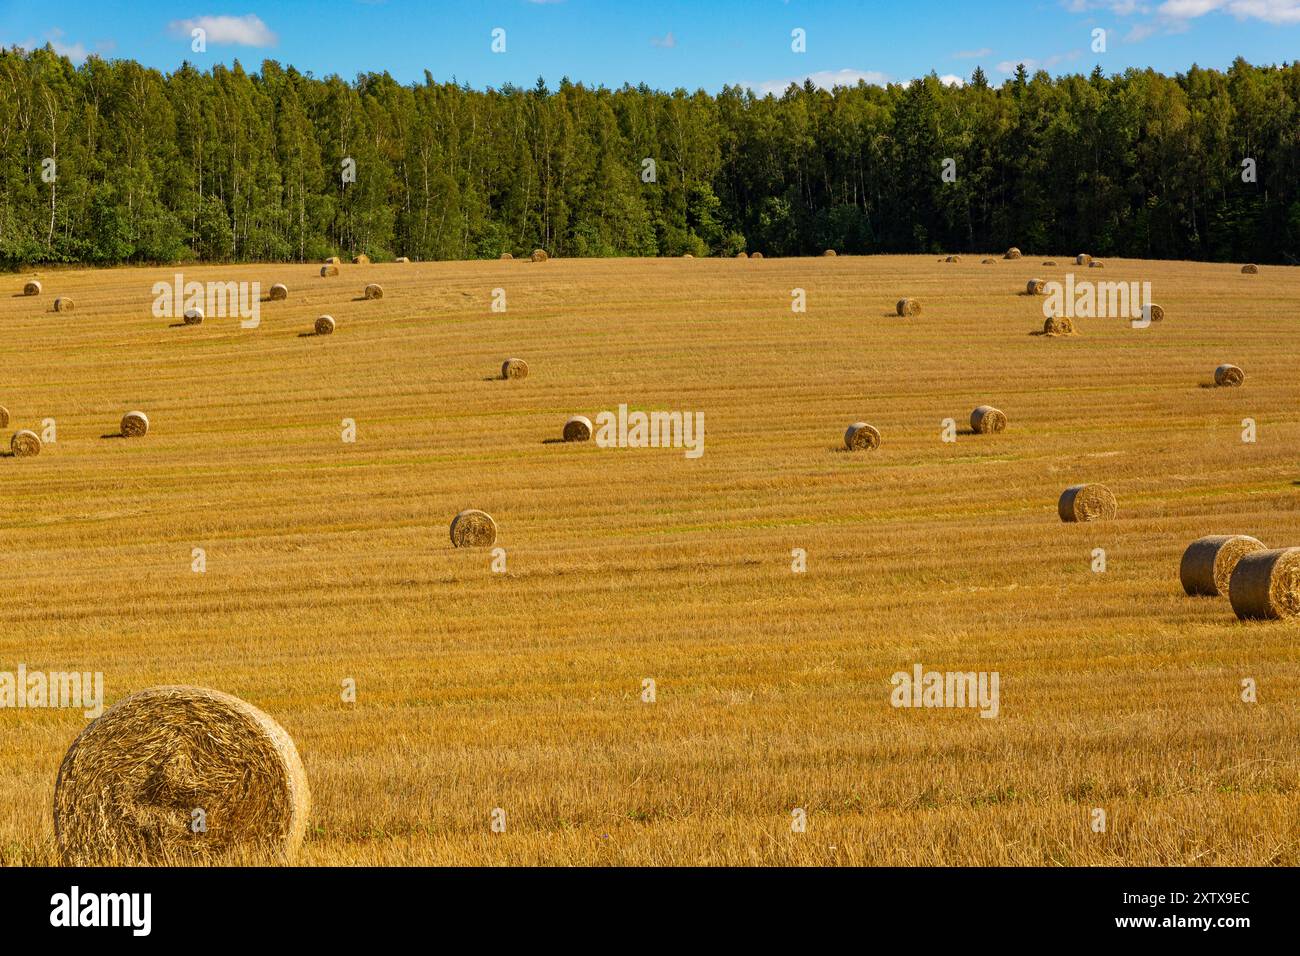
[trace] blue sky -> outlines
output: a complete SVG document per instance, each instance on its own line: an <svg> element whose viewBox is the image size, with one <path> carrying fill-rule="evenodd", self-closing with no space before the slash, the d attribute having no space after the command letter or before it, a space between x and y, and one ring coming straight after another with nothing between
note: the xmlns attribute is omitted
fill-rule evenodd
<svg viewBox="0 0 1300 956"><path fill-rule="evenodd" d="M996 84L1021 61L1056 74L1150 66L1170 74L1194 64L1224 68L1239 54L1254 63L1279 63L1300 56L1300 0L896 0L460 0L278 0L203 0L115 2L0 0L0 45L29 47L49 42L79 63L88 53L127 58L170 72L187 58L201 67L238 58L250 70L268 58L323 76L386 69L403 83L421 79L426 68L438 81L454 78L476 87L532 84L540 74L553 86L561 77L608 86L644 82L654 87L716 90L729 82L777 92L790 81L810 77L823 87L864 78L871 82L902 81L928 73L965 78L978 63ZM191 52L191 29L207 29L207 52ZM1094 28L1107 29L1105 53L1092 52ZM791 31L805 31L806 53L792 52ZM505 30L505 53L492 53L492 30Z"/></svg>

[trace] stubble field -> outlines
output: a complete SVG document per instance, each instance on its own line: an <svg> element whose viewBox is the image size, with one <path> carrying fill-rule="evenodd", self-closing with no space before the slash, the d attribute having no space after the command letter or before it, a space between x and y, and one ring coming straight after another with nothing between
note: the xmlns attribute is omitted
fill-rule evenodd
<svg viewBox="0 0 1300 956"><path fill-rule="evenodd" d="M1092 272L1039 253L1018 261L938 263L935 256L746 260L580 260L344 265L335 279L308 265L45 271L43 296L0 295L8 432L56 419L57 439L36 458L0 458L6 627L0 630L0 669L103 671L107 704L153 684L195 684L233 693L273 715L294 737L312 787L314 811L299 861L308 864L549 864L1296 865L1300 860L1300 630L1295 622L1238 623L1226 599L1186 598L1176 576L1183 547L1202 534L1246 532L1274 547L1300 544L1300 269L1114 260ZM51 807L58 762L87 719L76 709L0 710L0 863L56 863ZM1118 319L1081 319L1076 337L1040 338L1042 299L1021 295L1027 278L1062 279L1067 271L1089 281L1147 280L1168 318L1142 331ZM705 413L705 454L557 443L565 418L620 405ZM153 282L185 279L286 282L289 300L263 303L258 329L215 317L194 328L151 315ZM892 708L890 675L924 669L1000 673L1000 711ZM487 550L453 550L446 529L456 512L472 506L495 516L508 571L494 574ZM1097 480L1116 493L1120 514L1111 522L1063 525L1055 506L1065 486ZM1008 413L1007 432L942 442L940 424L987 402ZM847 454L841 436L858 419L881 429L878 451ZM132 441L111 437L128 409L149 414L150 434ZM1204 388L1224 361L1247 371L1242 389ZM530 363L526 381L494 379L510 355ZM303 337L322 312L339 321L332 337ZM921 316L893 314L902 295L922 300ZM384 299L360 301L366 282L383 283ZM71 295L76 312L52 313L54 296ZM793 288L806 289L807 313L791 312ZM807 811L807 832L791 832L794 808ZM505 289L507 312L491 312L493 289ZM806 551L807 572L792 572L792 549ZM1257 442L1242 442L1243 418L1256 421ZM1259 688L1255 704L1240 699L1246 677ZM193 548L205 549L206 573L192 571ZM491 832L493 809L505 810L506 832ZM1107 571L1093 572L1093 549L1105 548ZM1106 810L1106 833L1093 832L1093 810Z"/></svg>

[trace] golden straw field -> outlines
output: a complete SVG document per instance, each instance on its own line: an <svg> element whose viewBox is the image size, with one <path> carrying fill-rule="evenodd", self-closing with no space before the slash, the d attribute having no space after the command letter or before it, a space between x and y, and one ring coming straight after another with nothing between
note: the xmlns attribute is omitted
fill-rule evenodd
<svg viewBox="0 0 1300 956"><path fill-rule="evenodd" d="M1300 624L1238 621L1226 598L1186 598L1177 578L1182 549L1202 534L1251 534L1274 548L1300 544L1300 268L1106 259L1104 273L1028 250L1020 261L903 256L744 260L577 260L341 265L339 277L321 278L319 264L44 270L40 297L21 296L25 274L10 275L0 308L8 434L55 419L58 437L35 458L0 458L7 626L0 633L0 669L103 671L106 705L152 685L192 684L228 692L267 712L293 736L311 784L312 811L301 864L1298 865L1300 856ZM0 864L56 864L51 806L58 764L87 719L76 709L0 710ZM1075 319L1076 337L1043 338L1042 299L1023 295L1029 278L1064 279L1149 282L1166 319L1142 331L1119 319ZM674 448L621 449L558 442L566 418L619 407L705 413L705 453L693 461ZM283 281L288 300L262 303L258 329L209 315L199 327L151 314L154 281ZM892 708L890 674L925 669L1000 672L1000 711ZM1113 521L1065 525L1056 514L1060 492L1078 482L1104 482L1119 503ZM452 549L447 526L467 507L493 515L508 570L494 574L488 549ZM941 423L987 403L1007 413L1006 432L941 441ZM881 430L878 450L844 452L845 427L862 420ZM134 408L150 419L144 438L110 438ZM1243 388L1207 388L1224 362L1246 371ZM507 357L527 360L526 380L499 379ZM332 336L306 336L321 313L337 320ZM899 317L899 298L919 299L921 315ZM807 811L807 832L791 832L792 809ZM807 313L791 312L794 288L806 290ZM807 572L792 572L792 549L806 551ZM507 312L492 313L493 289L505 289ZM1258 440L1242 442L1243 418L1255 419ZM1107 811L1106 833L1089 826L1094 808ZM1258 701L1242 702L1243 679L1256 682ZM72 297L76 311L54 313L55 296ZM1106 572L1092 571L1094 548L1106 549ZM491 831L493 809L506 811L505 833ZM356 680L356 703L340 699L346 678ZM205 550L206 572L192 571L193 548Z"/></svg>

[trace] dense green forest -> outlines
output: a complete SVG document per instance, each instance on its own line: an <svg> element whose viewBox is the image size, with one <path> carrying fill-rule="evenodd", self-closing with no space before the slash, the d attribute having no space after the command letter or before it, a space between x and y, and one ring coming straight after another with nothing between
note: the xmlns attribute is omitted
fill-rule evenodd
<svg viewBox="0 0 1300 956"><path fill-rule="evenodd" d="M167 76L128 60L87 59L79 68L49 50L0 50L0 263L318 259L335 253L428 259L491 257L541 247L558 256L729 255L744 248L770 255L991 250L1013 245L1043 252L1295 263L1300 260L1300 64L1259 68L1239 60L1226 72L1194 68L1173 78L1149 71L1058 77L1023 70L995 88L978 69L965 87L946 87L933 75L910 84L818 90L810 84L764 98L734 87L718 93L592 88L567 82L479 91L431 79L404 87L385 74L319 79L267 60L255 75L236 65L201 71L187 64Z"/></svg>

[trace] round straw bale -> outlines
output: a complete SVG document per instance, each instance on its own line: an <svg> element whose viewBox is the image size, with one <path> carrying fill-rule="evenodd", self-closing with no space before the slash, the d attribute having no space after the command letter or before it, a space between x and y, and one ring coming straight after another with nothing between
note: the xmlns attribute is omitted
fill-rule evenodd
<svg viewBox="0 0 1300 956"><path fill-rule="evenodd" d="M1281 549L1256 551L1245 555L1238 562L1230 577L1228 588L1230 601L1239 619L1279 619L1300 616L1300 547Z"/></svg>
<svg viewBox="0 0 1300 956"><path fill-rule="evenodd" d="M363 253L353 257L352 264L363 265L367 265L371 263L370 257Z"/></svg>
<svg viewBox="0 0 1300 956"><path fill-rule="evenodd" d="M528 376L529 370L526 361L518 358L509 358L503 362L501 369L501 377L504 379L522 379Z"/></svg>
<svg viewBox="0 0 1300 956"><path fill-rule="evenodd" d="M5 428L9 425L11 416L9 410L0 404L0 428Z"/></svg>
<svg viewBox="0 0 1300 956"><path fill-rule="evenodd" d="M828 249L824 250L822 255L825 257L836 257L837 253L835 249Z"/></svg>
<svg viewBox="0 0 1300 956"><path fill-rule="evenodd" d="M921 306L918 300L911 298L901 298L896 305L896 311L899 316L912 316L920 314L921 310Z"/></svg>
<svg viewBox="0 0 1300 956"><path fill-rule="evenodd" d="M997 260L993 258L985 258L981 260L981 264L996 264Z"/></svg>
<svg viewBox="0 0 1300 956"><path fill-rule="evenodd" d="M64 296L60 296L55 299L53 305L54 312L69 312L74 310L75 304L71 298Z"/></svg>
<svg viewBox="0 0 1300 956"><path fill-rule="evenodd" d="M1265 545L1253 537L1242 535L1210 535L1198 539L1190 544L1183 554L1180 565L1180 580L1188 596L1219 596L1227 593L1232 572L1245 555L1266 549Z"/></svg>
<svg viewBox="0 0 1300 956"><path fill-rule="evenodd" d="M33 431L24 429L15 433L11 439L11 451L15 457L28 457L37 455L41 452L42 446L41 438Z"/></svg>
<svg viewBox="0 0 1300 956"><path fill-rule="evenodd" d="M764 255L760 252L755 252L750 255L750 259L762 259Z"/></svg>
<svg viewBox="0 0 1300 956"><path fill-rule="evenodd" d="M693 254L689 253L684 253L682 256L683 259L692 259L694 258Z"/></svg>
<svg viewBox="0 0 1300 956"><path fill-rule="evenodd" d="M497 535L497 527L492 517L481 510L468 509L460 512L455 516L450 526L450 535L453 546L457 548L466 547L488 547L495 543Z"/></svg>
<svg viewBox="0 0 1300 956"><path fill-rule="evenodd" d="M324 260L324 264L329 265L341 265L342 261L340 257L336 256L330 256Z"/></svg>
<svg viewBox="0 0 1300 956"><path fill-rule="evenodd" d="M314 327L314 333L317 335L331 335L335 330L336 324L334 318L329 315L321 315L315 320Z"/></svg>
<svg viewBox="0 0 1300 956"><path fill-rule="evenodd" d="M530 257L532 262L545 262L549 260L549 255L545 250L538 248L533 250Z"/></svg>
<svg viewBox="0 0 1300 956"><path fill-rule="evenodd" d="M1151 322L1158 322L1163 321L1165 314L1165 310L1158 304L1150 303L1143 307L1143 318Z"/></svg>
<svg viewBox="0 0 1300 956"><path fill-rule="evenodd" d="M1031 296L1043 294L1046 285L1046 281L1038 278L1031 278L1026 285L1026 293Z"/></svg>
<svg viewBox="0 0 1300 956"><path fill-rule="evenodd" d="M42 285L40 281L36 280L30 280L25 283L23 292L25 296L35 296L41 294L42 290Z"/></svg>
<svg viewBox="0 0 1300 956"><path fill-rule="evenodd" d="M379 284L375 283L367 284L364 290L364 297L367 299L381 299L384 295L384 290Z"/></svg>
<svg viewBox="0 0 1300 956"><path fill-rule="evenodd" d="M126 437L141 437L148 433L149 422L145 413L138 411L131 411L122 417L120 425L121 434Z"/></svg>
<svg viewBox="0 0 1300 956"><path fill-rule="evenodd" d="M961 261L961 255L948 255L944 261L950 263L955 263Z"/></svg>
<svg viewBox="0 0 1300 956"><path fill-rule="evenodd" d="M291 860L304 838L311 801L306 774L291 738L277 722L254 706L231 695L199 687L161 685L125 697L81 731L62 760L55 787L54 825L61 858L65 865L134 864ZM207 829L194 833L192 822L194 809L202 809Z"/></svg>
<svg viewBox="0 0 1300 956"><path fill-rule="evenodd" d="M591 439L593 432L593 426L590 420L584 416L573 416L566 421L562 433L564 442L583 442Z"/></svg>
<svg viewBox="0 0 1300 956"><path fill-rule="evenodd" d="M269 290L269 299L273 301L278 301L287 299L288 289L283 283L276 283L271 286Z"/></svg>
<svg viewBox="0 0 1300 956"><path fill-rule="evenodd" d="M395 259L395 262L401 264L409 264L411 260L405 256L400 256Z"/></svg>
<svg viewBox="0 0 1300 956"><path fill-rule="evenodd" d="M1104 262L1094 259L1088 263L1089 268L1104 268Z"/></svg>
<svg viewBox="0 0 1300 956"><path fill-rule="evenodd" d="M735 254L735 259L747 259L748 255L745 251L741 251Z"/></svg>
<svg viewBox="0 0 1300 956"><path fill-rule="evenodd" d="M340 274L338 266L333 264L322 265L320 272L321 277L326 277L337 276Z"/></svg>
<svg viewBox="0 0 1300 956"><path fill-rule="evenodd" d="M1259 270L1257 265L1253 264L1249 264L1242 266L1241 271L1244 274L1258 274Z"/></svg>
<svg viewBox="0 0 1300 956"><path fill-rule="evenodd" d="M1071 318L1067 316L1051 316L1045 319L1042 333L1049 336L1074 335L1074 326Z"/></svg>
<svg viewBox="0 0 1300 956"><path fill-rule="evenodd" d="M879 447L881 439L880 431L870 424L863 422L855 422L847 428L844 438L845 447L850 451L873 450Z"/></svg>
<svg viewBox="0 0 1300 956"><path fill-rule="evenodd" d="M1215 385L1221 387L1238 387L1244 385L1244 371L1235 365L1223 364L1216 368L1214 374Z"/></svg>
<svg viewBox="0 0 1300 956"><path fill-rule="evenodd" d="M204 318L204 314L202 310L198 308L192 308L184 310L183 319L185 325L195 325L202 324Z"/></svg>
<svg viewBox="0 0 1300 956"><path fill-rule="evenodd" d="M1081 484L1069 487L1062 494L1058 503L1058 510L1061 520L1065 522L1085 522L1115 518L1117 511L1116 500L1111 492L1105 486L1098 484Z"/></svg>
<svg viewBox="0 0 1300 956"><path fill-rule="evenodd" d="M1004 412L990 405L981 405L974 409L970 416L970 424L973 431L980 434L1001 432L1005 430L1007 423L1007 418Z"/></svg>
<svg viewBox="0 0 1300 956"><path fill-rule="evenodd" d="M1023 253L1016 247L1011 247L1004 253L1004 259L1012 260L1021 258Z"/></svg>
<svg viewBox="0 0 1300 956"><path fill-rule="evenodd" d="M1042 266L1053 267L1057 266L1056 261L1052 260L1046 260L1042 262Z"/></svg>
<svg viewBox="0 0 1300 956"><path fill-rule="evenodd" d="M503 260L513 260L513 255L508 252L503 252L498 259Z"/></svg>
<svg viewBox="0 0 1300 956"><path fill-rule="evenodd" d="M1076 265L1086 266L1090 264L1092 260L1091 254L1081 253L1076 256Z"/></svg>

